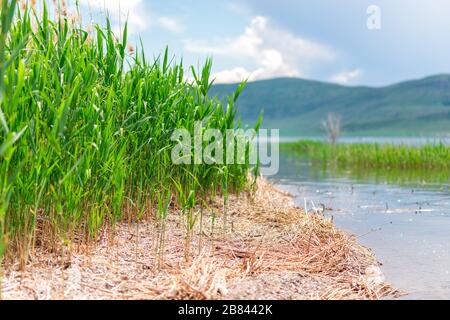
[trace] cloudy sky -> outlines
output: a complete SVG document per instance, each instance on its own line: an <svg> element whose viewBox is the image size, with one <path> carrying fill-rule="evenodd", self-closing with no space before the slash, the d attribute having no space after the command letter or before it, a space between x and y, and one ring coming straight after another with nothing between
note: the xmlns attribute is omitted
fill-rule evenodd
<svg viewBox="0 0 450 320"><path fill-rule="evenodd" d="M122 22L128 17L133 43L141 36L148 57L156 56L168 45L171 53L178 59L182 57L185 64L199 65L208 56L213 57L216 82L234 82L247 78L254 80L276 77L300 77L351 85L364 85L379 86L438 73L450 73L450 0L347 0L343 1L329 0L194 0L80 0L84 10L94 20L101 19L100 10L107 9L117 29ZM367 20L372 16L366 11L371 4L380 7L381 30L370 30L367 26Z"/></svg>

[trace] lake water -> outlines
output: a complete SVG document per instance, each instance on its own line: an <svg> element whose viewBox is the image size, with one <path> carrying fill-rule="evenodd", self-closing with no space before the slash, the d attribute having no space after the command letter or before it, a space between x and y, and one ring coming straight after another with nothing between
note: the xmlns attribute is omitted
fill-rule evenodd
<svg viewBox="0 0 450 320"><path fill-rule="evenodd" d="M387 172L382 170L366 173L349 170L338 171L313 165L306 160L281 152L279 174L272 178L276 185L294 195L298 204L303 207L306 199L308 209L323 205L332 209L325 212L325 216L333 216L335 225L357 236L360 243L370 248L382 264L382 269L388 282L409 293L405 299L450 299L450 178L439 174L434 175L427 172ZM416 144L425 143L421 141L412 142Z"/></svg>
<svg viewBox="0 0 450 320"><path fill-rule="evenodd" d="M429 143L442 143L450 146L450 136L423 137L362 137L358 137L344 136L339 138L338 143L381 143L379 144L387 143L392 144L415 145L421 145ZM279 139L280 142L293 142L301 140L312 140L323 141L327 139L319 136L304 137L300 136L280 136ZM273 140L270 137L269 140Z"/></svg>

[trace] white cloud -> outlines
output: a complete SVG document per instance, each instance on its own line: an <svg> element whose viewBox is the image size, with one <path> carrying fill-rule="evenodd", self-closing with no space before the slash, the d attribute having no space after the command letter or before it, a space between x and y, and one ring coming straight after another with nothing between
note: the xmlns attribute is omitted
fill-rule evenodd
<svg viewBox="0 0 450 320"><path fill-rule="evenodd" d="M147 18L148 12L143 4L143 0L125 0L127 1L119 0L81 0L80 3L94 10L101 11L107 11L111 19L114 24L120 24L124 25L125 21L128 21L129 33L137 33L146 30L150 25L150 24ZM115 30L119 27L116 25Z"/></svg>
<svg viewBox="0 0 450 320"><path fill-rule="evenodd" d="M250 11L247 5L241 1L227 1L226 7L232 12L241 15L247 15Z"/></svg>
<svg viewBox="0 0 450 320"><path fill-rule="evenodd" d="M242 67L237 67L235 68L221 71L214 74L213 76L216 80L217 83L235 83L240 82L245 79L250 78L251 74L248 70Z"/></svg>
<svg viewBox="0 0 450 320"><path fill-rule="evenodd" d="M251 21L250 25L246 27L244 32L239 37L228 39L217 39L213 43L207 42L188 40L185 41L185 49L190 52L203 54L228 56L237 59L250 59L257 66L252 70L248 70L243 67L239 67L221 71L215 74L216 82L234 82L249 78L249 80L255 80L268 78L285 76L289 77L298 76L303 76L313 67L319 63L333 61L337 54L331 49L321 44L298 37L285 30L269 25L267 18L260 16L256 16Z"/></svg>
<svg viewBox="0 0 450 320"><path fill-rule="evenodd" d="M179 33L183 31L184 29L183 25L176 19L172 17L163 16L159 18L158 21L159 26L170 31L175 33Z"/></svg>
<svg viewBox="0 0 450 320"><path fill-rule="evenodd" d="M144 3L146 1L140 0L81 0L80 3L96 11L107 12L115 25L114 26L115 31L119 31L119 24L124 25L125 21L128 21L129 34L134 34L145 31L151 27L156 26L172 32L178 33L183 31L183 27L179 21L174 17L160 16L154 15Z"/></svg>
<svg viewBox="0 0 450 320"><path fill-rule="evenodd" d="M363 72L363 70L359 69L355 69L351 71L346 71L335 75L330 78L330 81L333 82L344 85L352 83L355 80L360 77Z"/></svg>

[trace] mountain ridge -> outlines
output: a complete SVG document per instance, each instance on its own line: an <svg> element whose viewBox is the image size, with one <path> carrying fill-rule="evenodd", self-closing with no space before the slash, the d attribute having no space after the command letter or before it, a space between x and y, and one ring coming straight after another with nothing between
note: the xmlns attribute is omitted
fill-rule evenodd
<svg viewBox="0 0 450 320"><path fill-rule="evenodd" d="M329 112L341 115L343 133L349 135L427 135L446 134L450 133L450 74L443 73L397 83L381 87L361 86L349 86L299 78L278 78L248 82L237 103L239 112L244 122L250 124L256 121L260 113L264 110L264 121L263 126L267 128L280 128L283 135L312 135L323 134L321 123ZM216 84L211 89L210 95L217 96L220 100L233 92L238 84Z"/></svg>

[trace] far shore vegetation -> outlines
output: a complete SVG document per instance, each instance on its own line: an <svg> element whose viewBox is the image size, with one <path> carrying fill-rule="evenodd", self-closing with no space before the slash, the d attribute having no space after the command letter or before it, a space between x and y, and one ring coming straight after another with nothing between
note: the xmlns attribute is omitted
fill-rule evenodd
<svg viewBox="0 0 450 320"><path fill-rule="evenodd" d="M424 170L437 170L450 172L450 146L440 143L422 145L418 146L372 143L344 143L332 144L320 141L306 140L295 142L282 144L281 149L292 153L299 157L306 157L317 164L333 165L344 168L348 167L364 169L384 169L388 170L393 169Z"/></svg>

